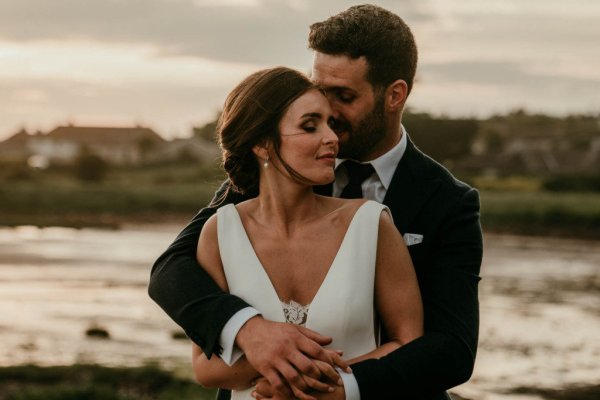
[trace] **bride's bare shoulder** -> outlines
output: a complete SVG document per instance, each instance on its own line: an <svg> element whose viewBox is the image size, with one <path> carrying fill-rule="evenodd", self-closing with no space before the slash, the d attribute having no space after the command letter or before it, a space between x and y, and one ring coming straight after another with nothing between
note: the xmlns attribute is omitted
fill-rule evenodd
<svg viewBox="0 0 600 400"><path fill-rule="evenodd" d="M256 198L251 198L253 199L246 200L242 202L235 204L235 207L240 215L241 216L245 216L252 213L257 207L258 205L258 199Z"/></svg>
<svg viewBox="0 0 600 400"><path fill-rule="evenodd" d="M324 209L327 209L327 214L333 218L337 218L345 220L352 217L361 205L362 206L367 200L365 199L346 199L322 196L322 200L324 205Z"/></svg>

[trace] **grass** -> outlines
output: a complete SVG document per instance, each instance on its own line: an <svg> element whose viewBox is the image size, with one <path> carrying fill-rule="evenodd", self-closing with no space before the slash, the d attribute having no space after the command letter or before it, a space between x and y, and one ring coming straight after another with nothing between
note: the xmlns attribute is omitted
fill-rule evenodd
<svg viewBox="0 0 600 400"><path fill-rule="evenodd" d="M0 400L126 400L169 400L190 399L205 400L214 398L214 391L208 390L187 379L178 377L171 373L151 365L133 368L112 368L95 365L80 365L49 367L27 365L0 368Z"/></svg>
<svg viewBox="0 0 600 400"><path fill-rule="evenodd" d="M182 399L193 400L206 400L215 398L215 392L203 388L186 378L179 377L154 365L127 368L123 367L108 367L86 364L77 364L69 366L44 367L31 365L0 367L0 400L178 400ZM600 394L600 385L591 385L587 386L576 386L554 389L531 387L518 387L510 389L506 393L518 395L534 395L546 400L587 400L598 399ZM453 398L464 399L454 393Z"/></svg>
<svg viewBox="0 0 600 400"><path fill-rule="evenodd" d="M28 225L50 226L55 225L79 227L90 226L117 227L123 222L163 222L173 220L188 219L211 199L216 189L224 177L215 166L171 165L167 166L114 170L101 183L83 183L74 179L64 170L45 171L32 174L26 179L0 181L0 224L5 226Z"/></svg>
<svg viewBox="0 0 600 400"><path fill-rule="evenodd" d="M154 223L174 222L182 225L212 198L215 190L225 177L217 164L200 166L192 163L112 169L101 183L82 183L74 178L73 170L66 167L52 169L44 171L20 170L16 173L0 172L0 225L9 226L23 225L84 227L89 226L116 228L126 222ZM481 190L481 219L484 230L522 234L570 236L600 238L600 192L547 192L542 189L542 178L533 176L516 176L512 177L473 177L470 181Z"/></svg>
<svg viewBox="0 0 600 400"><path fill-rule="evenodd" d="M483 191L481 195L481 219L484 230L509 232L523 234L550 235L563 235L594 238L600 238L600 193L568 193L501 191Z"/></svg>

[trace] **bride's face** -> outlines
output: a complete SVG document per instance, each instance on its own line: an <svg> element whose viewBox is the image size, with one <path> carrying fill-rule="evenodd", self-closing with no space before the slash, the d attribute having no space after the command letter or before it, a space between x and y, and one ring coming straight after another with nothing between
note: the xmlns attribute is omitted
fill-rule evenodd
<svg viewBox="0 0 600 400"><path fill-rule="evenodd" d="M302 95L291 104L279 124L279 130L281 137L281 145L280 150L281 158L293 169L302 176L319 185L332 182L335 176L334 171L335 158L338 152L338 138L329 125L332 115L332 110L326 97L318 89L313 89Z"/></svg>

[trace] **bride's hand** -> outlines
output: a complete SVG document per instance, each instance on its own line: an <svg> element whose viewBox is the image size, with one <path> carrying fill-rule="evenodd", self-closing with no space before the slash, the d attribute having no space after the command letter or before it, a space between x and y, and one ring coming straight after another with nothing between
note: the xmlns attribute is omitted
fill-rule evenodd
<svg viewBox="0 0 600 400"><path fill-rule="evenodd" d="M297 399L301 398L302 399L308 398L318 400L345 400L345 391L343 386L330 386L319 381L315 380L313 381L317 384L310 393L301 397L290 396L289 394L277 392L263 376L256 381L255 389L252 393L252 397L258 400L287 400L292 398Z"/></svg>
<svg viewBox="0 0 600 400"><path fill-rule="evenodd" d="M303 380L310 389L308 394L297 390L293 390L293 395L288 391L280 391L273 387L267 379L263 377L259 378L254 382L255 388L253 392L253 397L257 399L272 400L292 398L306 400L315 400L329 398L329 397L322 398L318 393L332 393L337 392L337 386L343 386L343 382L333 365L324 362L319 360L313 360L321 372L321 377L318 379L305 375L302 376ZM331 352L341 356L342 352L325 349L327 352Z"/></svg>

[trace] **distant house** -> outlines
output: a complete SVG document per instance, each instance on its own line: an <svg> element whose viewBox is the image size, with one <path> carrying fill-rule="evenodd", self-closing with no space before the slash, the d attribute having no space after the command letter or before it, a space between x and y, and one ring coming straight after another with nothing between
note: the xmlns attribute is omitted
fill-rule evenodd
<svg viewBox="0 0 600 400"><path fill-rule="evenodd" d="M23 129L1 143L0 144L0 160L7 161L19 161L24 160L34 154L29 147L29 143L31 139L39 135L40 134L32 135Z"/></svg>
<svg viewBox="0 0 600 400"><path fill-rule="evenodd" d="M113 165L137 165L147 163L156 163L187 160L200 163L212 163L218 159L220 153L215 143L198 137L166 141L152 129L141 127L83 127L70 125L58 127L45 134L39 132L35 134L30 134L23 129L8 139L0 143L0 161L23 161L31 158L42 159L47 163L64 164L70 164L82 153L95 154Z"/></svg>
<svg viewBox="0 0 600 400"><path fill-rule="evenodd" d="M220 150L214 141L210 141L196 136L185 139L175 139L167 143L167 145L162 147L148 159L148 161L175 160L194 160L200 163L213 163L220 158Z"/></svg>
<svg viewBox="0 0 600 400"><path fill-rule="evenodd" d="M126 165L142 163L147 155L157 148L165 144L165 140L151 129L142 127L94 127L60 126L44 135L38 135L30 139L29 148L35 155L44 156L52 162L70 162L83 152L94 154L115 165Z"/></svg>

